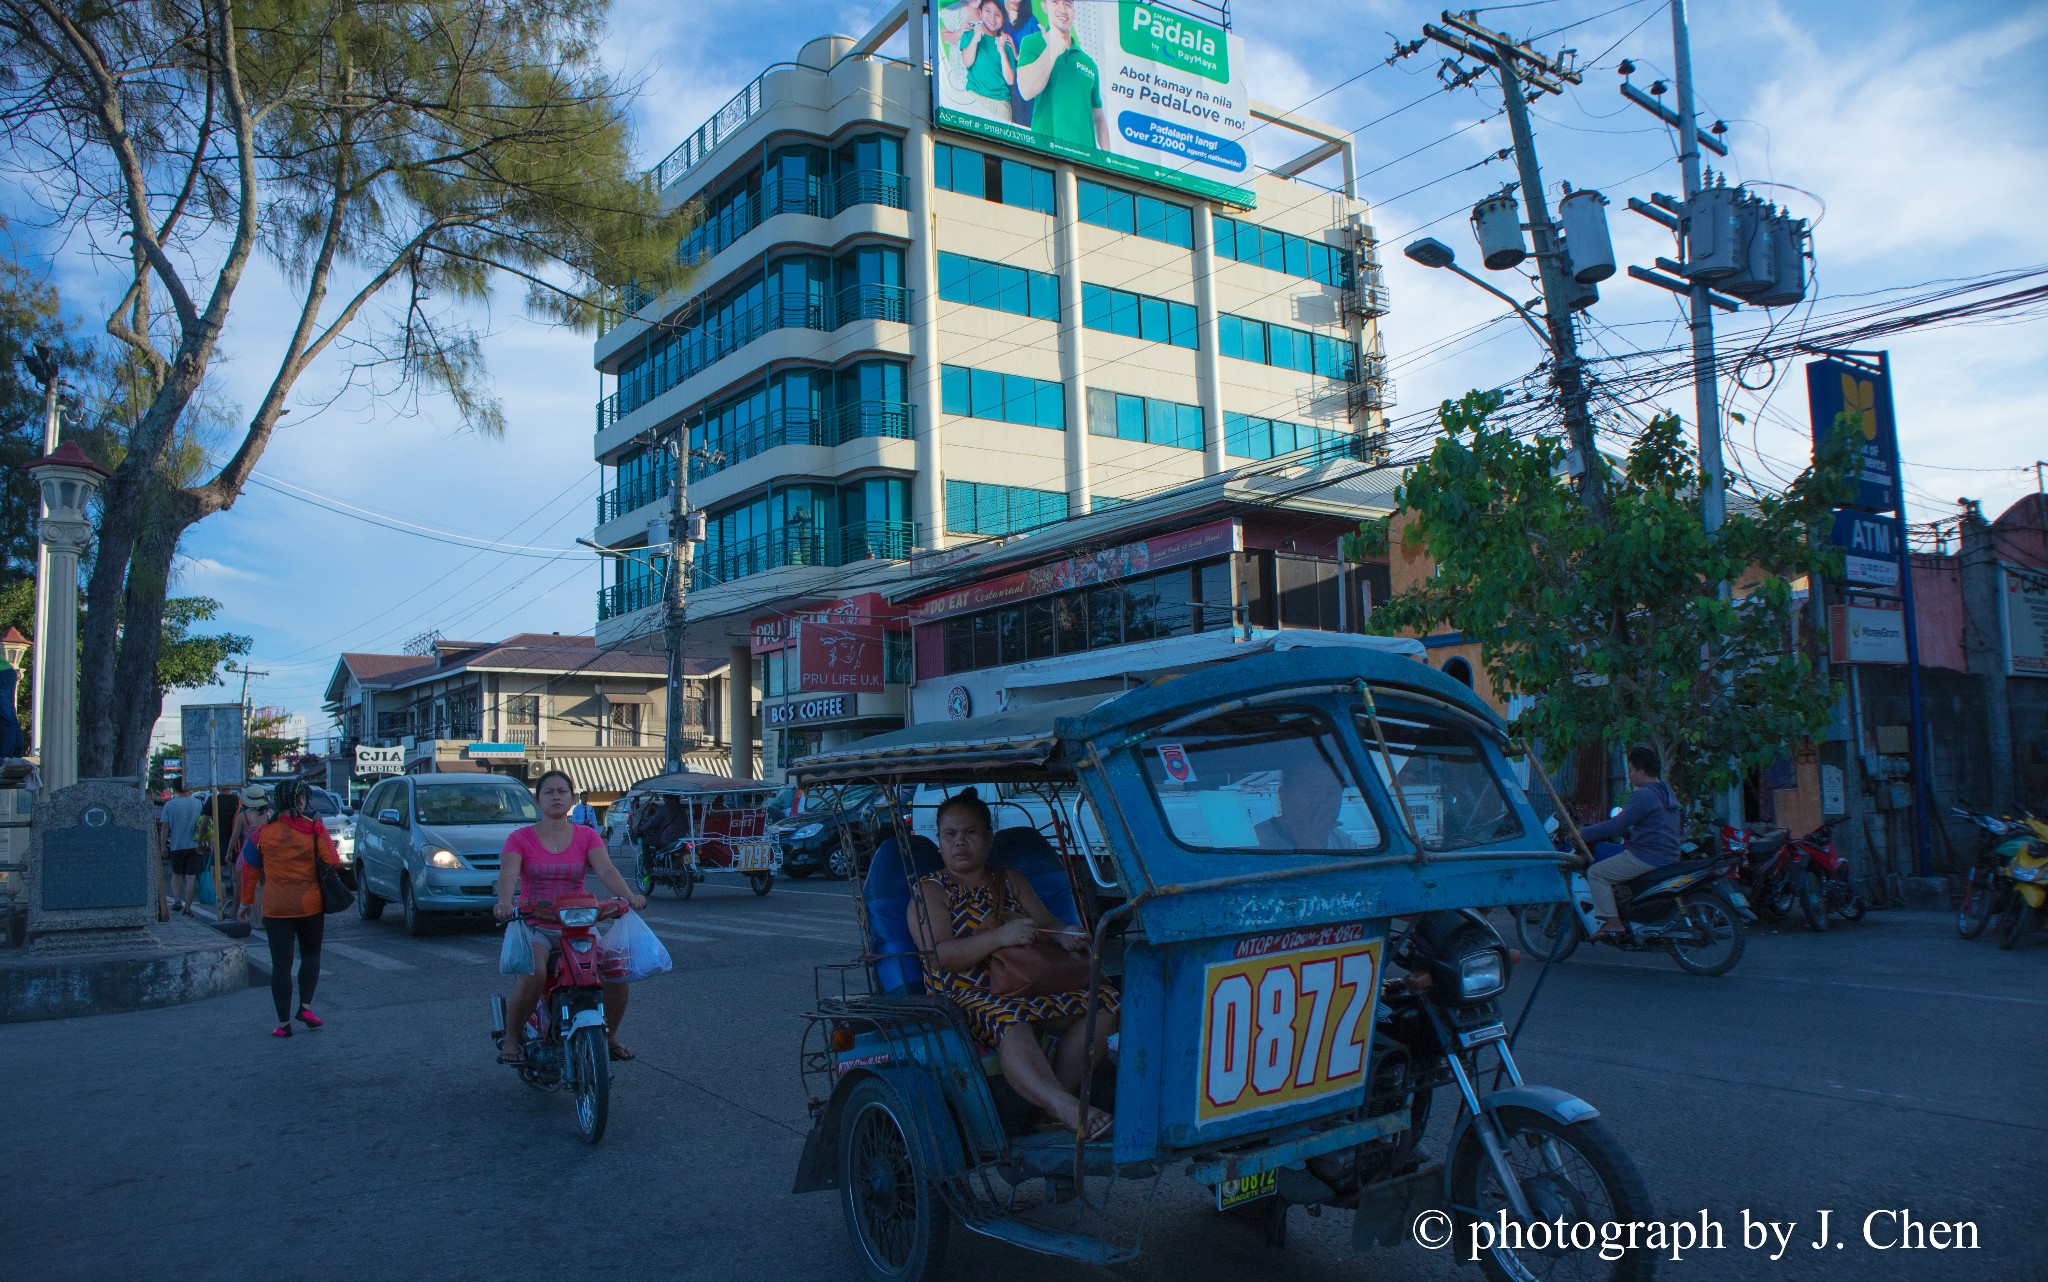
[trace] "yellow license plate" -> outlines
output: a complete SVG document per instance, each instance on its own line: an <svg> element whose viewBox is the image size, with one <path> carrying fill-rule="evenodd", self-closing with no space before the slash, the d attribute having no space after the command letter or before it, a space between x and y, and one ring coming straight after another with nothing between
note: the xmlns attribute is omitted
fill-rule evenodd
<svg viewBox="0 0 2048 1282"><path fill-rule="evenodd" d="M1256 1174L1226 1179L1218 1185L1218 1209L1222 1210L1273 1195L1277 1188L1277 1171L1267 1171Z"/></svg>
<svg viewBox="0 0 2048 1282"><path fill-rule="evenodd" d="M734 852L734 867L741 871L768 871L773 865L773 846L766 843L750 843L737 846Z"/></svg>

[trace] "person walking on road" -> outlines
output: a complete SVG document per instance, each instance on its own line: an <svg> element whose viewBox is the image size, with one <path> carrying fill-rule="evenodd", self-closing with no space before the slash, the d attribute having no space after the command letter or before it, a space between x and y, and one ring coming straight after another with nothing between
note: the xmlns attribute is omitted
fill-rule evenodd
<svg viewBox="0 0 2048 1282"><path fill-rule="evenodd" d="M597 811L589 801L589 792L578 793L578 802L570 811L569 818L572 823L593 829L597 828Z"/></svg>
<svg viewBox="0 0 2048 1282"><path fill-rule="evenodd" d="M254 871L246 856L249 843L258 831L273 818L270 787L257 782L246 787L240 793L242 804L237 810L229 840L222 853L223 868L231 874L238 889L254 876ZM252 914L250 906L241 901L238 893L235 914L238 919L249 919Z"/></svg>
<svg viewBox="0 0 2048 1282"><path fill-rule="evenodd" d="M646 907L646 898L629 888L595 830L572 823L569 818L574 791L568 774L550 769L534 785L541 817L538 823L516 830L505 841L501 855L494 915L499 922L509 921L520 907L586 894L586 877L594 873L606 888L638 910ZM509 1003L505 1038L498 1062L517 1065L526 1062L520 1034L540 998L555 932L539 926L533 927L534 973L518 976ZM634 1053L617 1038L630 987L623 982L603 983L603 1004L611 1060L626 1061L635 1058Z"/></svg>
<svg viewBox="0 0 2048 1282"><path fill-rule="evenodd" d="M202 802L181 781L174 797L164 805L162 820L166 830L166 846L169 869L169 893L172 911L190 914L203 859L198 840L198 826L203 814Z"/></svg>
<svg viewBox="0 0 2048 1282"><path fill-rule="evenodd" d="M279 1022L271 1036L290 1038L294 1018L311 1030L325 1025L309 1006L318 982L325 920L315 860L339 867L339 856L322 822L304 815L305 795L302 784L286 779L272 789L273 818L258 829L245 855L255 875L244 880L240 898L246 906L260 901L270 954L272 995ZM297 1003L292 1000L292 967L295 950L299 961Z"/></svg>

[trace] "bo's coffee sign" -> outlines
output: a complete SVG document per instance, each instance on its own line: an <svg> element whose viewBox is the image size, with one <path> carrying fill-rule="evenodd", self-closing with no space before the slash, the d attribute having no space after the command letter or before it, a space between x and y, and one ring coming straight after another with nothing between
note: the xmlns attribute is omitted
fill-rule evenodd
<svg viewBox="0 0 2048 1282"><path fill-rule="evenodd" d="M798 725L843 719L852 713L853 702L846 696L832 696L788 703L768 705L763 709L767 723L771 727Z"/></svg>

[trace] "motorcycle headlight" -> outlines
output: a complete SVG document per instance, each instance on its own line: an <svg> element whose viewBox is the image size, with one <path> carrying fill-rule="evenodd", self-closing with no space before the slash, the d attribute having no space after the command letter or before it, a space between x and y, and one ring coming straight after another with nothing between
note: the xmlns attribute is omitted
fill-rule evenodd
<svg viewBox="0 0 2048 1282"><path fill-rule="evenodd" d="M443 848L433 848L428 853L428 862L432 867L440 869L460 869L463 865L458 856L450 850Z"/></svg>
<svg viewBox="0 0 2048 1282"><path fill-rule="evenodd" d="M592 906L563 909L558 911L557 916L562 925L569 927L587 927L595 924L599 914L599 908Z"/></svg>
<svg viewBox="0 0 2048 1282"><path fill-rule="evenodd" d="M824 825L820 823L811 823L790 834L788 840L797 841L808 840L817 836L824 831Z"/></svg>
<svg viewBox="0 0 2048 1282"><path fill-rule="evenodd" d="M1505 988L1507 969L1505 956L1498 950L1490 948L1464 956L1458 962L1458 985L1461 1001L1478 1001L1495 995Z"/></svg>

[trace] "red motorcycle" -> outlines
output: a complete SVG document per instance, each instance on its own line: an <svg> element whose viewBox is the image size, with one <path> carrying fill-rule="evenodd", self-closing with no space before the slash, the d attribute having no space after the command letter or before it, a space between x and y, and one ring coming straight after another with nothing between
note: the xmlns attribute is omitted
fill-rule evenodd
<svg viewBox="0 0 2048 1282"><path fill-rule="evenodd" d="M1850 873L1847 861L1837 853L1832 839L1831 824L1825 823L1789 846L1794 861L1788 875L1798 892L1801 910L1810 929L1825 932L1829 927L1830 914L1838 915L1847 921L1858 921L1865 915L1867 904Z"/></svg>
<svg viewBox="0 0 2048 1282"><path fill-rule="evenodd" d="M565 1089L574 1094L579 1128L587 1144L599 1143L607 1124L610 1057L603 1002L604 967L616 964L603 957L595 928L599 922L617 917L631 907L624 899L569 896L516 913L517 919L560 930L548 956L542 995L521 1036L526 1061L514 1065L522 1081L540 1090ZM506 1033L507 1007L503 994L492 996L492 1040L501 1045Z"/></svg>
<svg viewBox="0 0 2048 1282"><path fill-rule="evenodd" d="M1741 856L1741 862L1727 874L1745 888L1749 901L1758 911L1777 917L1790 915L1798 901L1800 885L1789 830L1778 828L1758 833L1745 828L1723 824L1718 831L1723 853Z"/></svg>

